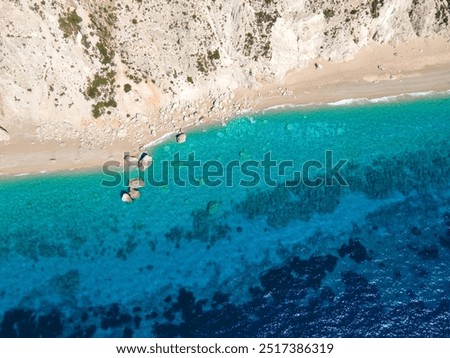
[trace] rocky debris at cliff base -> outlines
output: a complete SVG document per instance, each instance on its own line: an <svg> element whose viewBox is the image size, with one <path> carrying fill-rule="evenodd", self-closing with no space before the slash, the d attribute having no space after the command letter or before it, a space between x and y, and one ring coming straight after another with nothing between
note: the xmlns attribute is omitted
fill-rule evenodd
<svg viewBox="0 0 450 358"><path fill-rule="evenodd" d="M128 192L122 191L122 202L130 203L140 198L142 193L137 189L144 187L145 183L143 179L139 178L135 178L128 181ZM125 167L137 166L142 173L153 164L153 158L145 152L141 152L138 160L135 156L127 155L124 157Z"/></svg>

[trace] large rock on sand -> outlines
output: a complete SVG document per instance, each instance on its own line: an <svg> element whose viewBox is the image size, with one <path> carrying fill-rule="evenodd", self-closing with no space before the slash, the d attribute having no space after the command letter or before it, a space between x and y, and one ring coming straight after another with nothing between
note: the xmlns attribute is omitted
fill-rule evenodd
<svg viewBox="0 0 450 358"><path fill-rule="evenodd" d="M186 134L183 132L181 132L176 135L176 139L177 143L181 143L180 144L185 142L187 138Z"/></svg>
<svg viewBox="0 0 450 358"><path fill-rule="evenodd" d="M130 180L128 185L130 189L135 189L139 188L144 187L145 184L143 180L138 178Z"/></svg>
<svg viewBox="0 0 450 358"><path fill-rule="evenodd" d="M149 155L146 153L142 153L139 160L138 165L140 171L143 172L149 168L153 163L153 158Z"/></svg>

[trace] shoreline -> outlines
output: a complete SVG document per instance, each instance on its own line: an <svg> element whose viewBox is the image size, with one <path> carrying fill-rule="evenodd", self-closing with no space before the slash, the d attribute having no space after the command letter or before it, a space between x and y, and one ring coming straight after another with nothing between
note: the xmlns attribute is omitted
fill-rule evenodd
<svg viewBox="0 0 450 358"><path fill-rule="evenodd" d="M242 111L234 116L229 118L225 121L213 120L200 125L192 125L185 128L188 135L191 130L201 127L206 130L212 126L225 125L230 121L246 116L256 116L263 115L267 113L277 113L291 110L293 111L305 108L312 109L334 108L339 107L373 105L385 103L401 102L419 100L426 98L444 98L450 96L450 89L442 91L433 91L402 93L380 97L376 97L368 98L364 97L356 98L344 98L338 101L323 103L324 102L301 104L290 103L277 105L253 111ZM94 164L90 165L85 163L71 168L65 167L52 167L38 171L22 172L15 172L0 173L0 180L7 179L23 178L50 175L54 174L87 173L91 171L96 171L101 169L101 164ZM168 132L145 145L143 150L147 150L171 140L175 140L176 133L172 132Z"/></svg>
<svg viewBox="0 0 450 358"><path fill-rule="evenodd" d="M255 115L264 114L268 112L274 112L291 110L295 110L303 108L312 108L317 109L339 107L373 105L371 104L385 103L402 102L427 98L441 98L450 96L450 87L448 90L440 91L433 91L433 90L422 92L401 93L397 95L392 95L380 97L367 98L365 97L344 98L340 100L332 102L323 103L291 104L274 105L274 106L255 112Z"/></svg>
<svg viewBox="0 0 450 358"><path fill-rule="evenodd" d="M261 81L257 88L238 88L234 90L232 99L226 103L220 103L216 109L204 108L195 117L201 120L186 121L182 113L174 114L170 117L175 125L168 125L160 130L156 135L146 132L140 142L134 142L128 136L103 143L85 143L83 139L40 142L34 137L35 127L31 124L20 124L17 131L19 135L11 136L10 142L0 144L0 179L24 176L43 175L60 172L86 171L100 168L105 161L112 160L123 161L124 153L136 154L169 140L175 140L174 128L181 128L186 132L199 127L204 128L225 123L230 120L244 116L252 116L269 112L291 110L310 107L331 107L407 99L415 99L428 96L450 95L450 46L448 40L441 38L419 39L396 45L371 45L361 50L353 59L346 62L312 61L307 69L299 69L288 72L283 80L273 83ZM102 134L100 126L97 131ZM319 69L314 68L317 62Z"/></svg>

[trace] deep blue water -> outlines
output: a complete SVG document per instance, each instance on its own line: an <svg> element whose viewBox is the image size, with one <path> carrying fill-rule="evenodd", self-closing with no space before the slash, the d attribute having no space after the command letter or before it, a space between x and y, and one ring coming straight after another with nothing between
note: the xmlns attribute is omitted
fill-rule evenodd
<svg viewBox="0 0 450 358"><path fill-rule="evenodd" d="M172 139L149 150L155 164L143 179L147 181L140 199L130 204L122 203L119 195L126 187L126 182L114 187L101 186L101 182L112 178L101 172L45 174L27 177L3 178L0 182L0 335L4 337L345 337L450 337L450 98L427 98L422 100L337 107L307 108L238 118L225 125L190 132L186 143L178 144ZM183 178L190 177L192 183L184 187L175 184L173 171L169 173L168 182L159 187L148 184L149 173L161 178L161 163L171 159L178 168L191 152L201 162L215 160L225 165L230 162L261 161L268 152L275 161L291 160L296 171L308 160L326 163L325 151L332 151L332 163L347 159L339 172L349 185L342 186L334 179L330 185L308 186L293 176L291 167L282 175L272 168L276 186L261 182L251 187L239 185L240 179L249 180L249 176L234 169L230 185L208 186L208 179L199 169L190 174L182 170ZM313 179L326 179L326 171L311 170ZM261 176L265 170L260 166L256 170Z"/></svg>

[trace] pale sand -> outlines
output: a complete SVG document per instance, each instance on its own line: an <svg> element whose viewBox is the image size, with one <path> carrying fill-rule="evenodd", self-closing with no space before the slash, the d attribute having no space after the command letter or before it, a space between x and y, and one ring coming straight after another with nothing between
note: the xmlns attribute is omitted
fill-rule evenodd
<svg viewBox="0 0 450 358"><path fill-rule="evenodd" d="M242 110L255 113L274 106L312 104L324 104L350 98L378 98L410 93L434 91L439 92L450 90L450 52L448 40L439 38L431 40L420 39L396 46L386 45L373 45L364 49L351 61L340 63L317 61L323 68L316 70L313 61L307 70L290 71L282 83L271 84L263 83L256 91L242 88L235 91L235 96L230 107L223 110L228 113L238 104ZM122 161L124 153L134 149L135 155L137 150L135 143L130 143L125 140L115 142L103 148L85 148L78 142L66 142L62 145L58 142L34 143L26 133L33 133L32 129L23 128L23 136L11 138L9 144L0 146L0 176L9 176L24 173L32 173L77 170L99 167L108 160ZM205 117L206 123L215 123L223 119ZM158 139L148 135L148 143ZM179 118L180 128L185 123ZM166 140L174 140L173 134ZM161 138L166 133L159 133Z"/></svg>

